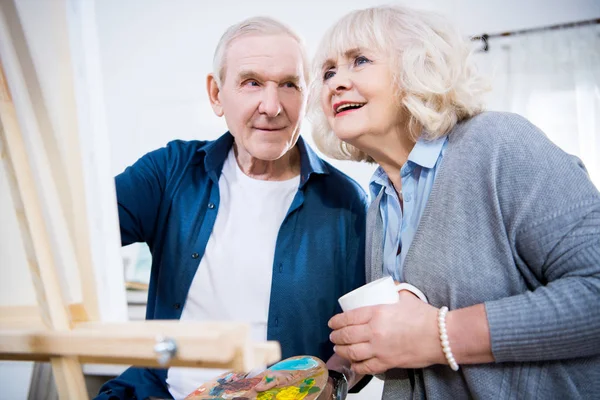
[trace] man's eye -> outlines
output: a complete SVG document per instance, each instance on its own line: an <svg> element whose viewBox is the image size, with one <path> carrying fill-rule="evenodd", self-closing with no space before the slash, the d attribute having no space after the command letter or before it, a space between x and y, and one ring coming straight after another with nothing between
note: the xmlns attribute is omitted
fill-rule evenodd
<svg viewBox="0 0 600 400"><path fill-rule="evenodd" d="M257 81L253 80L249 80L245 82L244 81L244 86L257 87L259 86L259 83Z"/></svg>
<svg viewBox="0 0 600 400"><path fill-rule="evenodd" d="M329 79L335 75L335 72L333 70L329 70L325 72L323 76L323 80L325 81Z"/></svg>

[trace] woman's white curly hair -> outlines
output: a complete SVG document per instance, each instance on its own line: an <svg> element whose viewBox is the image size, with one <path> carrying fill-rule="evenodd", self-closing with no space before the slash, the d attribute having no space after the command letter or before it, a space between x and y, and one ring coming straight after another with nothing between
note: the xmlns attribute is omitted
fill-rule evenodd
<svg viewBox="0 0 600 400"><path fill-rule="evenodd" d="M340 160L373 161L368 155L355 147L338 139L332 131L321 107L320 100L323 83L323 67L327 60L336 59L348 50L357 48L375 49L389 58L394 77L392 82L397 88L399 103L408 113L408 128L413 140L423 137L433 139L442 136L448 132L460 121L483 111L483 95L488 89L488 83L477 73L469 40L463 36L442 16L431 12L416 10L401 6L379 6L349 13L338 21L324 36L313 60L313 74L315 78L311 85L309 116L313 129L313 137L317 146L324 154Z"/></svg>

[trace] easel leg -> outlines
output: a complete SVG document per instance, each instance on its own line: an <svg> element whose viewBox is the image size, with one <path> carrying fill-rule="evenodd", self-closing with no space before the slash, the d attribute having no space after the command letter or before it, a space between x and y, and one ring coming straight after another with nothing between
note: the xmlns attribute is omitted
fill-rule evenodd
<svg viewBox="0 0 600 400"><path fill-rule="evenodd" d="M8 156L5 160L5 165L17 214L24 210L25 218L19 218L19 225L26 249L32 274L35 284L37 299L45 322L53 329L66 330L70 329L69 317L61 295L47 230L44 221L38 195L34 184L21 133L17 121L15 110L1 63L0 65L0 141ZM72 357L55 358L51 362L60 398L67 400L88 398L81 366L77 358Z"/></svg>
<svg viewBox="0 0 600 400"><path fill-rule="evenodd" d="M87 399L87 390L86 388L81 365L76 357L61 357L59 358L53 358L51 361L52 368L60 399Z"/></svg>

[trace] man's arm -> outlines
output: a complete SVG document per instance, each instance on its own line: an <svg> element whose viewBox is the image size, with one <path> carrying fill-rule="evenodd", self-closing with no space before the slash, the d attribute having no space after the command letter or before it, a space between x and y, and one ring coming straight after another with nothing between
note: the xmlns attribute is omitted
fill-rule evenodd
<svg viewBox="0 0 600 400"><path fill-rule="evenodd" d="M169 148L164 148L146 154L135 163L115 178L122 246L137 242L152 242L160 206L166 184L167 163Z"/></svg>
<svg viewBox="0 0 600 400"><path fill-rule="evenodd" d="M103 385L94 400L145 400L149 398L172 399L165 382L167 373L167 369L138 368L131 367L118 377L107 382Z"/></svg>
<svg viewBox="0 0 600 400"><path fill-rule="evenodd" d="M168 148L154 151L145 155L115 178L122 246L137 242L151 242L154 237L154 230L166 182ZM101 400L124 399L131 399L144 400L150 397L171 398L165 383L166 377L166 370L131 367L118 377L105 383L95 399Z"/></svg>

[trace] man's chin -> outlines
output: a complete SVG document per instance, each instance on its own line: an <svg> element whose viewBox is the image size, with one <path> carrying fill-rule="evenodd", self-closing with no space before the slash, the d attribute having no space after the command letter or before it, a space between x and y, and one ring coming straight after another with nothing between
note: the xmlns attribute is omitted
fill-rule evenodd
<svg viewBox="0 0 600 400"><path fill-rule="evenodd" d="M294 146L287 143L263 143L253 147L249 152L251 156L257 159L267 161L275 161L280 159L286 155Z"/></svg>
<svg viewBox="0 0 600 400"><path fill-rule="evenodd" d="M269 149L267 150L259 150L251 152L250 154L253 158L264 161L276 161L284 157L290 149Z"/></svg>

